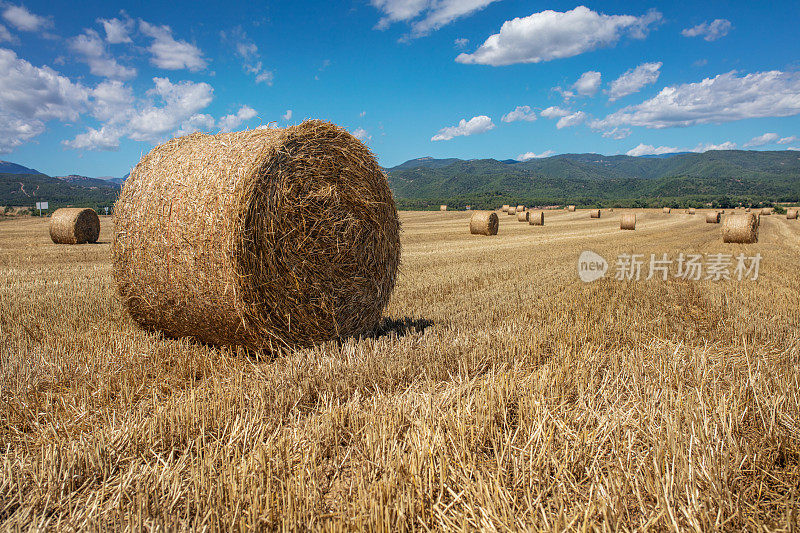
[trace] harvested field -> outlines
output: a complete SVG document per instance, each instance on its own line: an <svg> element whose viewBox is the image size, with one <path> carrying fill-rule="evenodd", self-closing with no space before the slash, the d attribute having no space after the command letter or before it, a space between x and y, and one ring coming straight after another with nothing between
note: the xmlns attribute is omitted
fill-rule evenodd
<svg viewBox="0 0 800 533"><path fill-rule="evenodd" d="M499 235L490 239L468 233L471 212L401 212L403 257L397 283L380 330L372 336L292 351L276 357L145 332L126 314L115 293L109 251L112 223L104 216L98 245L65 247L51 244L46 220L28 218L0 220L0 449L0 521L5 529L287 529L676 530L797 530L800 526L800 271L800 224L781 216L761 219L757 244L723 244L720 224L706 224L702 217L664 216L660 209L637 210L636 231L619 231L621 208L598 219L563 210L547 212L547 226L535 227L501 216ZM642 254L646 262L665 253L675 260L679 254L762 254L758 280L614 280L615 262L619 254ZM577 257L590 249L609 261L607 278L587 284L577 279Z"/></svg>

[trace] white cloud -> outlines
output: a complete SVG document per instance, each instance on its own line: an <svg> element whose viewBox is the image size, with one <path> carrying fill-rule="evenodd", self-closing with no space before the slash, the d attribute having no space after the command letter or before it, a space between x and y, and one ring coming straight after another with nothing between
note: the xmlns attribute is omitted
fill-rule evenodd
<svg viewBox="0 0 800 533"><path fill-rule="evenodd" d="M609 100L613 101L628 95L638 92L645 86L656 82L659 78L662 62L652 62L650 63L644 63L634 68L628 70L618 78L611 83L609 91Z"/></svg>
<svg viewBox="0 0 800 533"><path fill-rule="evenodd" d="M560 118L556 125L557 129L576 126L586 121L588 115L582 111L577 112Z"/></svg>
<svg viewBox="0 0 800 533"><path fill-rule="evenodd" d="M123 66L110 56L103 41L97 32L91 29L87 29L84 33L69 40L69 48L79 56L81 61L85 62L89 65L91 73L97 76L118 79L128 79L133 78L136 74L136 69Z"/></svg>
<svg viewBox="0 0 800 533"><path fill-rule="evenodd" d="M372 139L372 137L364 128L358 127L352 133L352 135L361 141L366 142Z"/></svg>
<svg viewBox="0 0 800 533"><path fill-rule="evenodd" d="M524 162L533 159L546 158L551 156L555 154L555 151L551 150L544 151L546 152L538 154L532 152L528 152L518 155L516 159L518 161Z"/></svg>
<svg viewBox="0 0 800 533"><path fill-rule="evenodd" d="M788 136L790 137L785 137L778 140L777 143L780 144L789 144L794 142L800 140L797 136Z"/></svg>
<svg viewBox="0 0 800 533"><path fill-rule="evenodd" d="M385 14L378 23L376 27L383 30L396 21L411 22L411 37L420 37L440 28L459 18L469 15L484 8L497 0L371 0L371 4Z"/></svg>
<svg viewBox="0 0 800 533"><path fill-rule="evenodd" d="M19 30L32 32L41 30L52 27L53 23L51 19L47 17L43 17L32 13L23 6L7 5L3 11L2 16L7 22Z"/></svg>
<svg viewBox="0 0 800 533"><path fill-rule="evenodd" d="M529 106L525 105L523 106L518 106L512 111L504 115L501 120L503 122L509 123L517 121L526 121L531 122L536 120L536 114Z"/></svg>
<svg viewBox="0 0 800 533"><path fill-rule="evenodd" d="M443 128L435 135L431 139L431 141L437 141L450 140L458 136L470 136L487 132L495 128L491 118L484 115L472 117L469 121L462 119L457 126L452 126Z"/></svg>
<svg viewBox="0 0 800 533"><path fill-rule="evenodd" d="M194 45L184 41L175 40L172 35L172 29L168 26L159 26L150 24L140 19L139 24L141 32L154 40L148 50L152 54L151 63L161 69L172 70L187 69L191 71L198 71L206 68L206 62L200 49Z"/></svg>
<svg viewBox="0 0 800 533"><path fill-rule="evenodd" d="M601 137L607 138L611 138L615 140L620 140L626 138L632 134L632 130L629 128L622 128L616 127L611 130L603 132Z"/></svg>
<svg viewBox="0 0 800 533"><path fill-rule="evenodd" d="M125 86L121 81L116 80L112 81L105 81L97 85L91 92L91 98L90 111L93 117L103 122L110 121L116 117L123 117L130 112L134 97L132 89Z"/></svg>
<svg viewBox="0 0 800 533"><path fill-rule="evenodd" d="M103 25L106 35L106 41L111 44L131 43L132 41L130 34L133 29L134 23L131 19L122 20L115 18L110 19L97 19L97 21Z"/></svg>
<svg viewBox="0 0 800 533"><path fill-rule="evenodd" d="M272 86L274 81L274 72L265 70L261 72L256 76L255 81L257 83L265 83L269 86Z"/></svg>
<svg viewBox="0 0 800 533"><path fill-rule="evenodd" d="M473 54L462 53L455 60L460 63L481 64L496 66L520 63L535 63L574 56L603 47L613 46L624 34L636 38L644 38L650 25L660 21L662 15L654 10L643 16L619 15L611 16L595 12L581 5L570 11L562 12L548 10L504 22L498 34L491 35Z"/></svg>
<svg viewBox="0 0 800 533"><path fill-rule="evenodd" d="M210 114L194 114L181 124L181 128L173 135L176 137L184 136L196 132L210 132L216 129L216 121Z"/></svg>
<svg viewBox="0 0 800 533"><path fill-rule="evenodd" d="M735 142L727 141L719 144L707 143L701 143L691 150L689 151L700 153L717 150L733 150L737 148L737 144Z"/></svg>
<svg viewBox="0 0 800 533"><path fill-rule="evenodd" d="M656 147L652 145L646 145L642 143L627 152L626 155L635 157L647 155L658 155L681 152L681 150L675 147L663 146Z"/></svg>
<svg viewBox="0 0 800 533"><path fill-rule="evenodd" d="M779 136L775 133L763 133L765 134L752 138L751 140L744 144L744 147L748 147L761 146L767 144L772 144L779 140Z"/></svg>
<svg viewBox="0 0 800 533"><path fill-rule="evenodd" d="M9 31L4 25L0 24L0 42L6 41L11 42L15 42L16 38Z"/></svg>
<svg viewBox="0 0 800 533"><path fill-rule="evenodd" d="M650 128L684 127L698 124L721 123L751 118L770 117L782 117L800 114L800 73L787 73L779 71L771 71L748 74L738 78L734 71L695 83L690 83L662 89L657 96L640 104L626 107L590 124L593 129L607 129L623 125L638 126Z"/></svg>
<svg viewBox="0 0 800 533"><path fill-rule="evenodd" d="M682 30L682 35L686 37L692 37L703 36L704 40L709 41L713 41L718 39L727 35L732 28L732 23L726 19L716 19L709 23L705 22L693 27Z"/></svg>
<svg viewBox="0 0 800 533"><path fill-rule="evenodd" d="M233 46L237 55L241 58L243 62L242 66L246 72L255 76L255 83L265 83L269 86L273 86L274 74L272 71L264 69L260 54L257 46L253 41L249 39L244 31L241 27L237 27L229 33L224 32L220 32L223 41L229 41Z"/></svg>
<svg viewBox="0 0 800 533"><path fill-rule="evenodd" d="M210 104L213 98L213 88L205 83L196 83L188 81L173 83L167 78L157 78L153 79L155 87L146 93L151 99L135 111L127 122L128 135L132 140L157 142L163 136L178 129L186 121ZM164 105L156 105L159 99Z"/></svg>
<svg viewBox="0 0 800 533"><path fill-rule="evenodd" d="M540 114L542 117L551 119L563 117L571 114L571 111L565 110L557 106L552 106L547 108L540 112Z"/></svg>
<svg viewBox="0 0 800 533"><path fill-rule="evenodd" d="M571 86L578 94L584 96L590 96L596 93L601 83L601 73L596 71L587 71L581 75L581 77Z"/></svg>
<svg viewBox="0 0 800 533"><path fill-rule="evenodd" d="M291 120L291 119L293 115L293 111L290 109L288 109L284 115L282 115L283 120L287 120L285 121Z"/></svg>
<svg viewBox="0 0 800 533"><path fill-rule="evenodd" d="M258 113L252 108L246 105L241 107L237 113L224 116L219 120L218 125L222 132L231 132L245 122L255 117Z"/></svg>
<svg viewBox="0 0 800 533"><path fill-rule="evenodd" d="M456 48L465 48L469 43L469 39L463 38L458 38L454 40L454 44Z"/></svg>
<svg viewBox="0 0 800 533"><path fill-rule="evenodd" d="M87 132L77 135L74 139L61 141L63 145L76 150L105 150L110 151L119 149L120 139L123 132L119 129L107 125L98 129L90 128Z"/></svg>

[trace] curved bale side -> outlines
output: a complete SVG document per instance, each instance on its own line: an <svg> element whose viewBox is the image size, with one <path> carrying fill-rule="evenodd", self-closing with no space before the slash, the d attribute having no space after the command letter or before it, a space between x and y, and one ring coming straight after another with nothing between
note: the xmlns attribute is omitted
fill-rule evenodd
<svg viewBox="0 0 800 533"><path fill-rule="evenodd" d="M567 207L567 211L570 212L575 212L576 210L576 206L574 205L568 205Z"/></svg>
<svg viewBox="0 0 800 533"><path fill-rule="evenodd" d="M544 211L537 211L529 214L528 221L529 225L544 226Z"/></svg>
<svg viewBox="0 0 800 533"><path fill-rule="evenodd" d="M721 219L721 214L718 212L710 212L706 214L706 223L720 223Z"/></svg>
<svg viewBox="0 0 800 533"><path fill-rule="evenodd" d="M520 211L525 211L526 209L524 205L519 205L515 207L518 214Z"/></svg>
<svg viewBox="0 0 800 533"><path fill-rule="evenodd" d="M59 208L51 216L49 224L49 233L53 242L57 244L75 244L94 243L98 241L100 230L100 219L94 210L89 208Z"/></svg>
<svg viewBox="0 0 800 533"><path fill-rule="evenodd" d="M516 208L512 206L513 207L509 207L508 211L507 209L507 214L510 215L515 215L516 213Z"/></svg>
<svg viewBox="0 0 800 533"><path fill-rule="evenodd" d="M671 212L671 208L669 207L663 207L662 210L663 213L666 214L670 214Z"/></svg>
<svg viewBox="0 0 800 533"><path fill-rule="evenodd" d="M590 210L590 218L599 218L601 217L601 213L600 209L593 209L595 210Z"/></svg>
<svg viewBox="0 0 800 533"><path fill-rule="evenodd" d="M794 209L789 209L791 210L787 210L787 213L786 218L791 220L795 220L798 219L798 210Z"/></svg>
<svg viewBox="0 0 800 533"><path fill-rule="evenodd" d="M508 204L504 204L501 209L502 212L507 213L509 209L510 206Z"/></svg>
<svg viewBox="0 0 800 533"><path fill-rule="evenodd" d="M499 228L499 218L497 214L493 212L483 211L475 211L470 220L470 234L483 235L489 236L497 235Z"/></svg>
<svg viewBox="0 0 800 533"><path fill-rule="evenodd" d="M529 211L522 211L517 211L517 221L520 222L528 222Z"/></svg>
<svg viewBox="0 0 800 533"><path fill-rule="evenodd" d="M688 208L686 212L686 213L690 215L694 215L696 213L696 209L694 208Z"/></svg>
<svg viewBox="0 0 800 533"><path fill-rule="evenodd" d="M724 220L722 230L723 243L758 243L758 235L759 223L757 215L750 214L734 215L730 215Z"/></svg>
<svg viewBox="0 0 800 533"><path fill-rule="evenodd" d="M191 336L213 345L240 345L254 349L275 350L312 345L329 340L370 332L377 325L394 287L400 259L399 220L387 179L370 151L347 131L330 123L314 120L283 129L262 129L213 135L193 134L157 146L135 166L123 188L114 209L113 272L123 304L138 323L173 337Z"/></svg>
<svg viewBox="0 0 800 533"><path fill-rule="evenodd" d="M762 208L760 212L760 215L768 216L772 214L773 213L773 209L771 208Z"/></svg>
<svg viewBox="0 0 800 533"><path fill-rule="evenodd" d="M636 226L636 214L630 213L621 215L620 220L620 230L635 230Z"/></svg>

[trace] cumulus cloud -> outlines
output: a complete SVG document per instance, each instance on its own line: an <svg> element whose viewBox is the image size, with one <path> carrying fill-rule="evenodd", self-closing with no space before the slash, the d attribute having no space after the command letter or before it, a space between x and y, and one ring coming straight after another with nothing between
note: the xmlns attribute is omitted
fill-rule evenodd
<svg viewBox="0 0 800 533"><path fill-rule="evenodd" d="M123 82L116 80L107 80L97 85L90 93L90 112L93 117L103 122L110 121L116 117L123 117L128 114L134 99L133 90L129 87L125 86Z"/></svg>
<svg viewBox="0 0 800 533"><path fill-rule="evenodd" d="M718 39L727 35L732 28L732 23L726 19L716 19L709 23L705 22L693 27L682 30L682 35L686 37L693 37L702 36L707 41L713 41Z"/></svg>
<svg viewBox="0 0 800 533"><path fill-rule="evenodd" d="M463 53L456 58L456 62L497 66L521 63L535 63L574 56L600 48L613 46L625 35L635 38L644 38L650 27L661 20L661 14L654 10L642 16L600 14L584 6L580 6L570 11L562 12L548 10L504 22L498 34L491 35L473 54Z"/></svg>
<svg viewBox="0 0 800 533"><path fill-rule="evenodd" d="M779 136L775 133L763 133L765 134L752 138L751 140L744 144L744 147L749 147L762 146L768 144L772 144L779 140Z"/></svg>
<svg viewBox="0 0 800 533"><path fill-rule="evenodd" d="M245 105L240 108L237 113L224 116L219 121L218 126L222 132L231 132L240 126L245 122L255 117L258 113L252 108Z"/></svg>
<svg viewBox="0 0 800 533"><path fill-rule="evenodd" d="M91 29L87 29L84 33L69 40L69 46L72 51L76 53L80 60L88 64L90 68L90 72L97 76L118 79L128 79L133 78L136 74L136 69L123 66L118 63L109 53L103 41L97 32Z"/></svg>
<svg viewBox="0 0 800 533"><path fill-rule="evenodd" d="M16 38L9 31L4 25L0 24L0 42L6 41L9 42L15 42Z"/></svg>
<svg viewBox="0 0 800 533"><path fill-rule="evenodd" d="M557 129L576 126L586 121L588 115L582 111L579 111L563 117L558 121L556 125Z"/></svg>
<svg viewBox="0 0 800 533"><path fill-rule="evenodd" d="M650 63L644 63L627 71L611 83L609 91L609 100L613 101L628 95L636 93L649 84L655 83L659 78L662 62L652 62Z"/></svg>
<svg viewBox="0 0 800 533"><path fill-rule="evenodd" d="M176 137L184 136L196 132L210 132L215 130L217 126L215 119L211 115L207 114L197 113L182 122L180 129L173 134Z"/></svg>
<svg viewBox="0 0 800 533"><path fill-rule="evenodd" d="M782 117L800 114L800 73L771 71L748 74L739 78L734 71L697 82L663 88L658 95L640 104L626 107L590 124L593 129L608 129L622 125L652 128L684 127L698 124L721 123L751 118L770 117Z"/></svg>
<svg viewBox="0 0 800 533"><path fill-rule="evenodd" d="M61 141L63 145L76 150L94 150L113 151L119 148L122 130L106 125L98 129L90 128L85 132L77 135L74 139Z"/></svg>
<svg viewBox="0 0 800 533"><path fill-rule="evenodd" d="M491 118L484 115L472 117L469 121L461 119L458 125L443 128L435 135L431 139L431 141L442 141L449 140L459 136L470 136L487 132L495 128Z"/></svg>
<svg viewBox="0 0 800 533"><path fill-rule="evenodd" d="M524 162L533 159L546 158L551 156L555 154L555 151L551 150L547 150L547 151L537 154L533 152L528 152L518 155L516 159L518 161Z"/></svg>
<svg viewBox="0 0 800 533"><path fill-rule="evenodd" d="M632 130L629 128L622 128L616 127L611 130L603 132L602 137L606 138L610 138L616 140L620 140L626 138L632 134Z"/></svg>
<svg viewBox="0 0 800 533"><path fill-rule="evenodd" d="M411 24L411 37L420 37L451 23L457 19L474 13L499 0L370 0L373 6L383 13L383 17L379 21L375 28L384 29L396 22L407 22Z"/></svg>
<svg viewBox="0 0 800 533"><path fill-rule="evenodd" d="M788 136L790 137L785 137L778 140L777 143L780 144L789 144L797 141L800 140L797 136Z"/></svg>
<svg viewBox="0 0 800 533"><path fill-rule="evenodd" d="M96 19L102 25L106 34L106 41L111 44L131 43L132 41L130 34L133 31L134 21L130 19L123 20L116 18L110 19Z"/></svg>
<svg viewBox="0 0 800 533"><path fill-rule="evenodd" d="M530 122L536 120L536 114L529 106L525 105L523 106L518 106L512 111L504 115L501 119L502 122L510 123L517 121L526 121Z"/></svg>
<svg viewBox="0 0 800 533"><path fill-rule="evenodd" d="M454 46L457 48L465 48L469 43L469 39L463 38L458 38L454 40Z"/></svg>
<svg viewBox="0 0 800 533"><path fill-rule="evenodd" d="M737 143L729 141L718 144L708 143L701 143L691 150L689 151L700 153L717 150L733 150L737 148Z"/></svg>
<svg viewBox="0 0 800 533"><path fill-rule="evenodd" d="M576 93L583 96L590 96L596 93L601 83L601 73L596 71L587 71L581 75L581 76L572 86Z"/></svg>
<svg viewBox="0 0 800 533"><path fill-rule="evenodd" d="M291 120L291 119L293 115L293 111L290 109L289 109L284 113L286 114L282 115L283 120L287 120L285 121Z"/></svg>
<svg viewBox="0 0 800 533"><path fill-rule="evenodd" d="M571 114L571 112L567 110L561 108L557 106L552 106L547 108L540 112L540 114L542 117L551 119L563 117Z"/></svg>
<svg viewBox="0 0 800 533"><path fill-rule="evenodd" d="M24 6L8 5L3 10L2 15L5 20L14 27L19 30L33 32L42 30L53 26L53 22L50 18L37 15L30 12Z"/></svg>
<svg viewBox="0 0 800 533"><path fill-rule="evenodd" d="M200 49L194 45L182 40L174 40L170 26L158 26L140 20L139 25L141 32L154 40L147 50L151 53L151 63L160 68L167 70L187 69L191 71L203 70L206 66L206 62Z"/></svg>
<svg viewBox="0 0 800 533"><path fill-rule="evenodd" d="M209 105L213 98L213 88L205 83L196 83L188 81L173 83L167 78L156 77L152 79L156 86L147 93L151 100L135 112L127 123L129 130L128 136L133 140L157 142L161 137L181 127L182 123Z"/></svg>
<svg viewBox="0 0 800 533"><path fill-rule="evenodd" d="M359 127L352 131L352 135L361 141L366 142L372 139L372 136L363 128Z"/></svg>
<svg viewBox="0 0 800 533"><path fill-rule="evenodd" d="M647 155L658 155L681 152L681 150L675 147L663 146L656 147L652 145L646 145L642 143L625 153L626 155L635 157Z"/></svg>
<svg viewBox="0 0 800 533"><path fill-rule="evenodd" d="M272 86L274 79L274 73L264 68L257 45L249 38L241 27L237 27L229 33L220 32L223 41L227 41L234 47L236 55L242 60L242 64L244 71L255 76L255 83L265 83L269 86Z"/></svg>

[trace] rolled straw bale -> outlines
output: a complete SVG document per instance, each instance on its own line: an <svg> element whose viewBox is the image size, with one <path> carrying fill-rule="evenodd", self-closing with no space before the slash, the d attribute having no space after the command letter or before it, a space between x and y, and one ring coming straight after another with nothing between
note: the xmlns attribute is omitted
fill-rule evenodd
<svg viewBox="0 0 800 533"><path fill-rule="evenodd" d="M493 235L497 235L499 227L499 218L496 213L487 211L475 211L470 220L470 234L485 235L489 236Z"/></svg>
<svg viewBox="0 0 800 533"><path fill-rule="evenodd" d="M517 213L519 213L521 211L525 211L525 206L521 205L518 205L516 208Z"/></svg>
<svg viewBox="0 0 800 533"><path fill-rule="evenodd" d="M714 211L706 214L706 222L709 223L720 223L721 219L721 215L718 211Z"/></svg>
<svg viewBox="0 0 800 533"><path fill-rule="evenodd" d="M240 345L257 350L304 346L374 330L394 288L400 257L399 220L387 179L369 149L345 130L327 122L311 120L296 126L209 135L197 133L168 141L144 156L128 177L114 209L113 272L123 304L138 323L173 337L192 336L212 345Z"/></svg>
<svg viewBox="0 0 800 533"><path fill-rule="evenodd" d="M592 209L594 210L590 210L590 218L600 218L601 214L601 213L600 209Z"/></svg>
<svg viewBox="0 0 800 533"><path fill-rule="evenodd" d="M544 226L544 211L537 211L529 214L528 221L530 225Z"/></svg>
<svg viewBox="0 0 800 533"><path fill-rule="evenodd" d="M516 213L516 208L512 206L511 208L510 206L507 212L508 215L515 215Z"/></svg>
<svg viewBox="0 0 800 533"><path fill-rule="evenodd" d="M787 212L787 216L786 214L787 219L798 219L798 210L796 209L788 209Z"/></svg>
<svg viewBox="0 0 800 533"><path fill-rule="evenodd" d="M440 205L440 211L447 211L447 205Z"/></svg>
<svg viewBox="0 0 800 533"><path fill-rule="evenodd" d="M696 213L696 209L694 208L688 208L687 210L687 214L694 215Z"/></svg>
<svg viewBox="0 0 800 533"><path fill-rule="evenodd" d="M518 211L517 214L517 221L520 222L527 222L529 213L528 211Z"/></svg>
<svg viewBox="0 0 800 533"><path fill-rule="evenodd" d="M745 208L745 212L747 213L751 212L751 208L750 207L746 207L748 208Z"/></svg>
<svg viewBox="0 0 800 533"><path fill-rule="evenodd" d="M636 214L631 213L621 215L620 220L620 229L625 230L635 230L636 222Z"/></svg>
<svg viewBox="0 0 800 533"><path fill-rule="evenodd" d="M576 210L576 206L574 205L570 205L566 207L569 212L575 212Z"/></svg>
<svg viewBox="0 0 800 533"><path fill-rule="evenodd" d="M662 210L663 213L666 214L670 214L671 210L671 208L669 207L663 207Z"/></svg>
<svg viewBox="0 0 800 533"><path fill-rule="evenodd" d="M508 204L504 204L502 207L502 212L507 213L509 209L509 205Z"/></svg>
<svg viewBox="0 0 800 533"><path fill-rule="evenodd" d="M55 211L50 218L49 227L50 236L53 242L57 244L74 244L95 243L98 239L100 231L100 221L98 216L94 210L89 208L60 208Z"/></svg>
<svg viewBox="0 0 800 533"><path fill-rule="evenodd" d="M767 216L772 214L773 213L773 209L771 208L762 208L760 214L763 215Z"/></svg>
<svg viewBox="0 0 800 533"><path fill-rule="evenodd" d="M758 233L759 223L756 215L746 213L739 215L731 215L725 218L722 229L723 243L754 243L758 242Z"/></svg>

